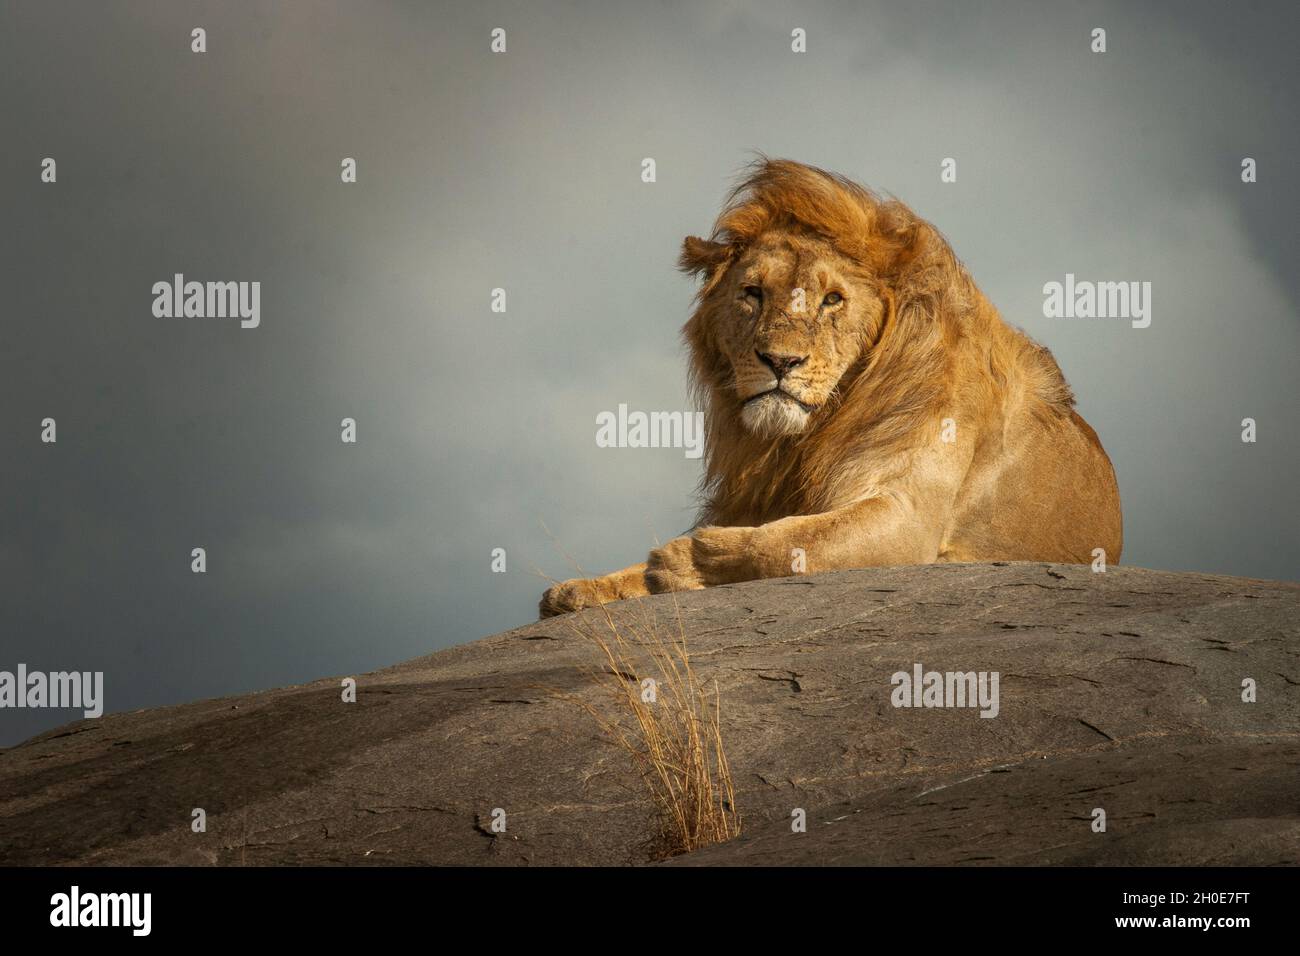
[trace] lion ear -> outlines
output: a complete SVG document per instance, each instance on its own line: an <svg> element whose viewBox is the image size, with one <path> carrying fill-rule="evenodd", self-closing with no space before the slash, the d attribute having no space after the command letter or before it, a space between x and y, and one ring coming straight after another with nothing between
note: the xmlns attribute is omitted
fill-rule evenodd
<svg viewBox="0 0 1300 956"><path fill-rule="evenodd" d="M715 267L727 261L732 255L733 247L729 244L712 241L693 236L687 236L683 242L682 250L679 260L679 269L689 274L697 274L710 271Z"/></svg>
<svg viewBox="0 0 1300 956"><path fill-rule="evenodd" d="M940 241L937 233L928 223L918 220L907 224L893 235L893 246L891 260L888 264L886 270L896 280L900 279L915 267L920 265L936 251L936 244Z"/></svg>

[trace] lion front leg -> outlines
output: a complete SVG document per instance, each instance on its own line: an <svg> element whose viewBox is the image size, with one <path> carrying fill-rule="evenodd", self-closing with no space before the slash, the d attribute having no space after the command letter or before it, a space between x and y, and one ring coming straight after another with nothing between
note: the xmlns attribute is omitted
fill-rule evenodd
<svg viewBox="0 0 1300 956"><path fill-rule="evenodd" d="M602 577L584 579L580 578L572 579L557 584L546 591L539 604L539 617L544 618L598 606L611 602L649 594L645 579L646 564L642 563Z"/></svg>
<svg viewBox="0 0 1300 956"><path fill-rule="evenodd" d="M652 593L692 590L767 576L760 569L766 555L760 552L755 543L762 529L754 527L703 527L686 536L675 538L650 553L645 574L646 584Z"/></svg>
<svg viewBox="0 0 1300 956"><path fill-rule="evenodd" d="M916 511L895 499L871 498L823 514L787 517L756 527L701 527L689 535L677 538L650 553L644 581L652 593L691 590L742 581L850 568L934 562L942 532L921 519Z"/></svg>

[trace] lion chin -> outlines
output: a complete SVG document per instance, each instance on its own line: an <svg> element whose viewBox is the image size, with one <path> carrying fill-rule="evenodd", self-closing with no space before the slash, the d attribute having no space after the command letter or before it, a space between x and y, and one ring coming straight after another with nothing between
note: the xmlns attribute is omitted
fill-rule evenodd
<svg viewBox="0 0 1300 956"><path fill-rule="evenodd" d="M745 403L741 413L741 421L750 432L762 438L774 438L802 433L806 428L811 415L800 403L790 396L772 391L754 397Z"/></svg>

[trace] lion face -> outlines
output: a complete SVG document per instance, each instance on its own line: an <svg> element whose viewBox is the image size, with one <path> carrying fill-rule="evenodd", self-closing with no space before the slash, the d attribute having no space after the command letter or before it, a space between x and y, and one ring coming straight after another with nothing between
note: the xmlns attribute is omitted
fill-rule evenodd
<svg viewBox="0 0 1300 956"><path fill-rule="evenodd" d="M859 266L817 238L788 234L764 235L738 255L711 293L712 340L730 364L732 386L741 405L741 420L746 430L769 439L804 432L831 398L846 371L856 363L879 327L884 306L875 283Z"/></svg>

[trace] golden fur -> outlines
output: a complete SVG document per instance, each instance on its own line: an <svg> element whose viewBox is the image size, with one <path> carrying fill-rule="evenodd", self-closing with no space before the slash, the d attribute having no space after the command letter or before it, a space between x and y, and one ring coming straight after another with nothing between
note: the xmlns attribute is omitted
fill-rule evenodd
<svg viewBox="0 0 1300 956"><path fill-rule="evenodd" d="M885 200L842 177L791 161L762 160L731 194L708 240L688 236L683 245L681 268L703 278L695 311L683 330L691 355L691 381L706 421L702 506L697 529L652 551L647 562L601 578L569 580L546 591L540 609L543 616L642 594L838 568L943 561L1030 560L1088 563L1100 547L1108 563L1119 560L1122 538L1118 492L1111 464L1092 430L1074 410L1072 394L1050 352L1002 321L937 231L897 200Z"/></svg>

